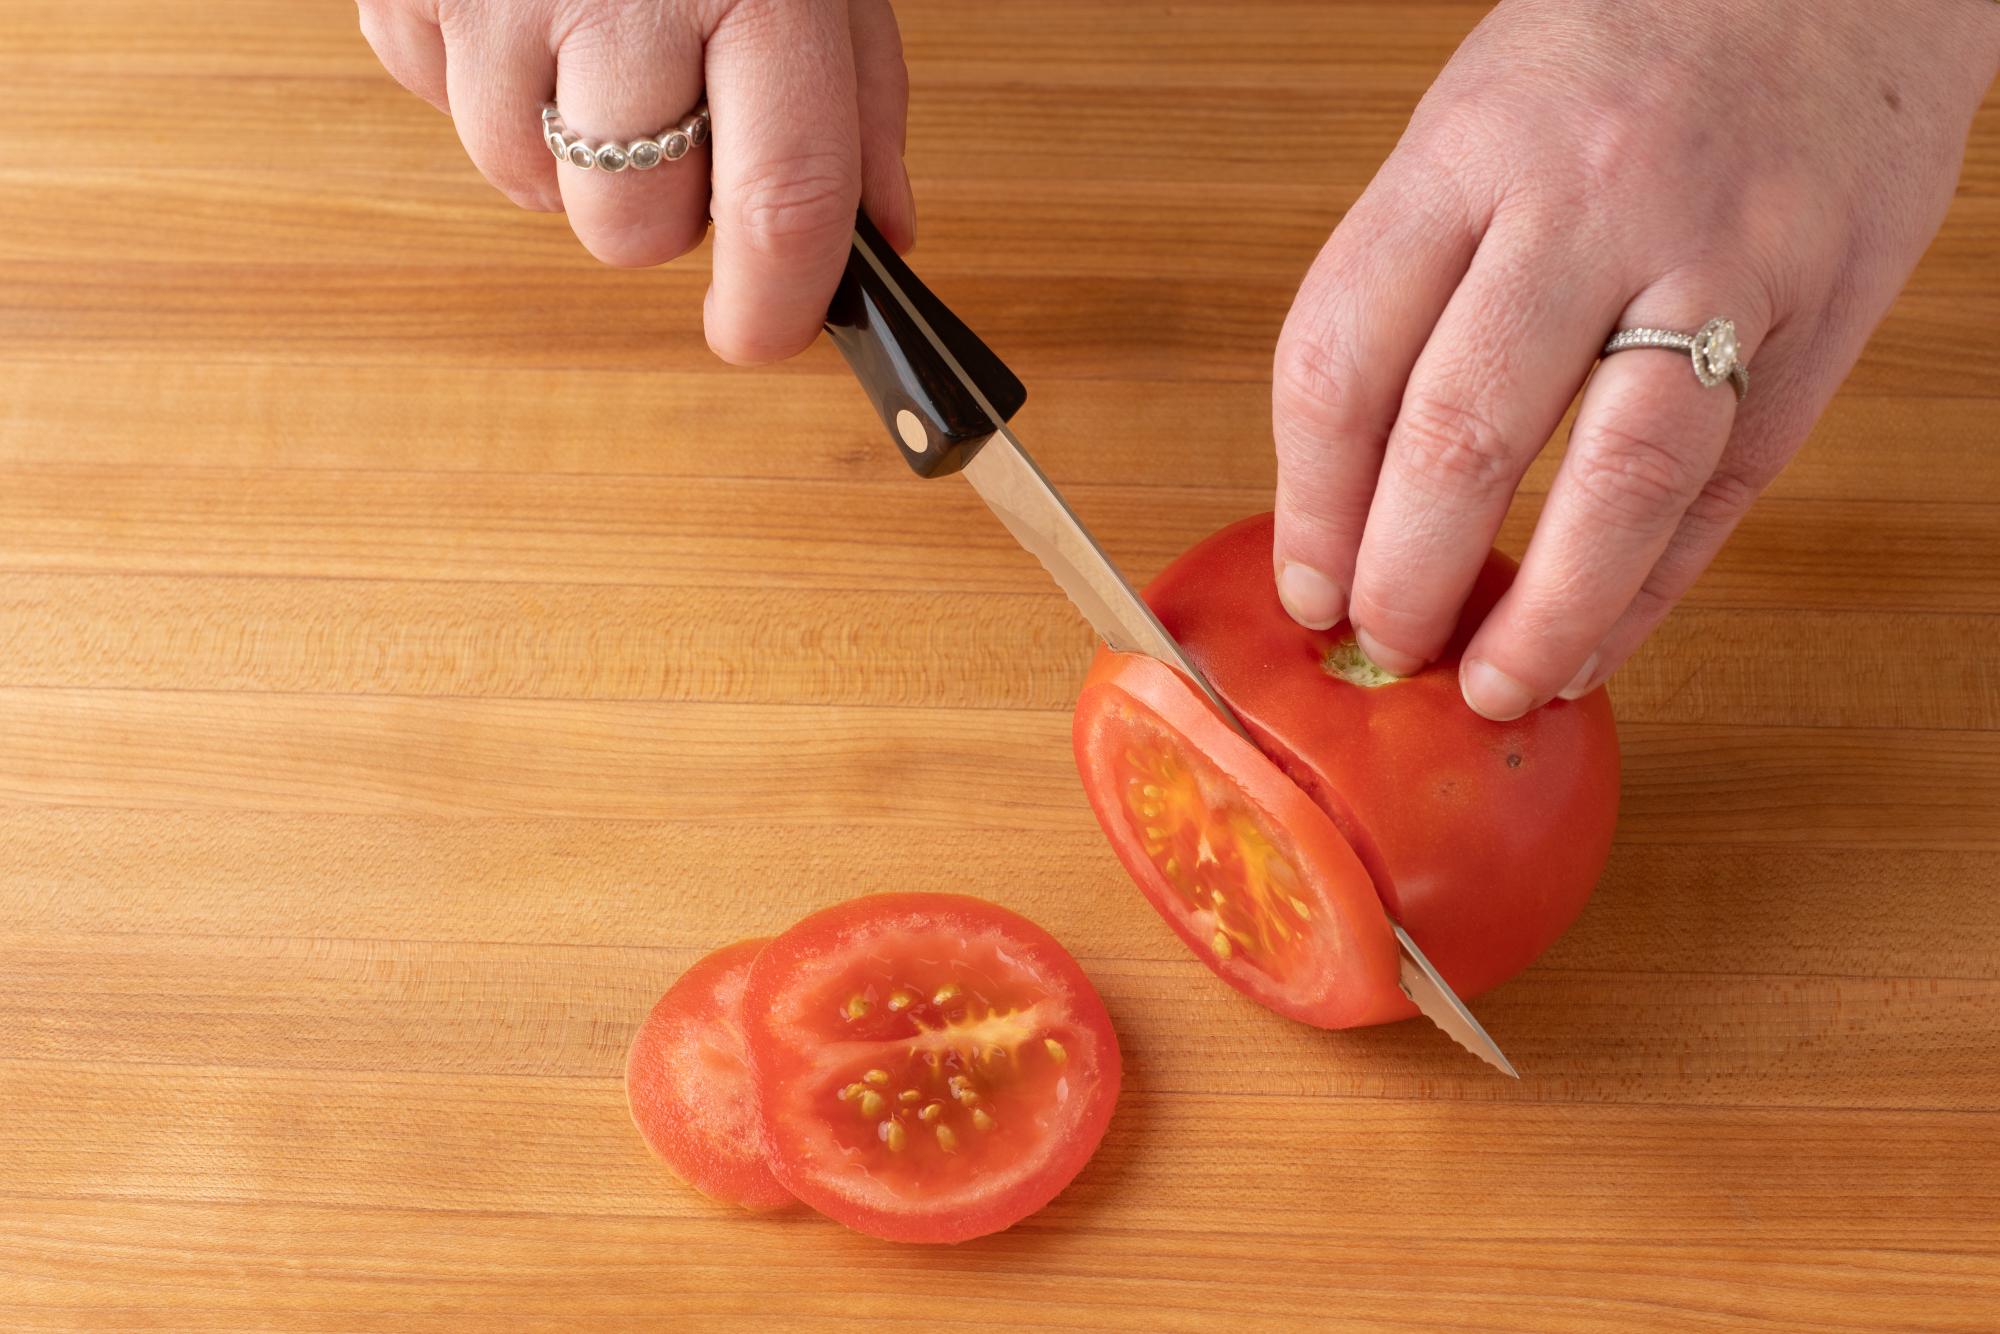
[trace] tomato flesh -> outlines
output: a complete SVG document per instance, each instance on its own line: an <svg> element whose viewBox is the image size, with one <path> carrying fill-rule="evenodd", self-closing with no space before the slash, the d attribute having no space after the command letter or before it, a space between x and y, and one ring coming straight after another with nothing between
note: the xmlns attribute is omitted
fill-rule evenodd
<svg viewBox="0 0 2000 1334"><path fill-rule="evenodd" d="M759 1211L788 1205L793 1198L766 1166L742 1020L742 997L752 963L767 941L751 938L716 950L689 968L658 1001L637 1033L628 1055L626 1081L629 1110L645 1142L683 1180L712 1199Z"/></svg>
<svg viewBox="0 0 2000 1334"><path fill-rule="evenodd" d="M1187 680L1154 659L1102 653L1083 691L1076 714L1075 745L1086 793L1126 869L1156 909L1205 963L1233 986L1280 1013L1332 1028L1381 1021L1396 1001L1396 945L1366 871L1325 816L1255 748L1229 728Z"/></svg>
<svg viewBox="0 0 2000 1334"><path fill-rule="evenodd" d="M1150 746L1136 736L1115 764L1127 818L1140 831L1145 851L1191 917L1215 924L1210 943L1220 958L1242 956L1249 965L1280 976L1298 961L1313 914L1300 893L1306 892L1298 872L1263 825L1209 766L1162 738Z"/></svg>
<svg viewBox="0 0 2000 1334"><path fill-rule="evenodd" d="M1117 1043L1101 1001L1075 961L1041 928L988 903L949 894L892 894L859 898L806 918L769 945L752 970L745 1006L765 1143L777 1178L812 1207L858 1230L899 1241L953 1242L1005 1228L1050 1201L1096 1150L1115 1102L1121 1073Z"/></svg>

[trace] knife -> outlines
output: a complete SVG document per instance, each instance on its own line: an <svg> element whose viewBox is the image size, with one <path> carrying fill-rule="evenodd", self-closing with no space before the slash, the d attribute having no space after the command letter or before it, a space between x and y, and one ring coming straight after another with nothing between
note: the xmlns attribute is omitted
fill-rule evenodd
<svg viewBox="0 0 2000 1334"><path fill-rule="evenodd" d="M1250 740L1239 719L1154 615L1038 467L1007 423L1025 402L1025 386L985 344L919 281L863 214L857 217L849 259L825 321L828 334L867 391L904 460L924 479L961 473L1022 546L1038 559L1111 649L1150 655L1177 670L1207 696L1230 726ZM1462 1047L1511 1077L1519 1074L1400 924L1392 922L1400 949L1399 986L1424 1015Z"/></svg>

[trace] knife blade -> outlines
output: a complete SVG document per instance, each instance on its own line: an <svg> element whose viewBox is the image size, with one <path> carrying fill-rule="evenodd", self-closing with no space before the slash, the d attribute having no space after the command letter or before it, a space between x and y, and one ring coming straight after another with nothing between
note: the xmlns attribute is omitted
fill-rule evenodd
<svg viewBox="0 0 2000 1334"><path fill-rule="evenodd" d="M1479 1022L1417 947L1403 926L1390 919L1402 953L1399 962L1399 988L1431 1022L1464 1049L1506 1075L1518 1080L1519 1073Z"/></svg>
<svg viewBox="0 0 2000 1334"><path fill-rule="evenodd" d="M1024 549L1036 557L1104 641L1113 649L1149 655L1178 670L1213 702L1223 719L1249 740L1241 722L1118 569L1025 449L1007 422L1026 396L1020 382L961 321L917 280L863 215L857 219L849 266L829 312L827 330L875 400L878 411L912 468L928 478L959 470ZM1422 1014L1466 1050L1515 1079L1519 1073L1399 923L1392 922L1399 948L1399 986Z"/></svg>

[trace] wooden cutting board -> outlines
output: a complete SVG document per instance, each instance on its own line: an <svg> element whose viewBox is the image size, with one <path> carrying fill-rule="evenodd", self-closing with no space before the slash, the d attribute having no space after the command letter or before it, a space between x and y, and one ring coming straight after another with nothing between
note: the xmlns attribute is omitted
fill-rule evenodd
<svg viewBox="0 0 2000 1334"><path fill-rule="evenodd" d="M769 372L722 369L698 333L706 255L643 274L592 265L556 218L517 213L472 173L447 123L377 70L344 4L14 0L0 12L0 63L16 114L0 150L0 1314L6 1329L1300 1329L1345 1323L1516 1330L2000 1326L2000 103L1988 103L1946 228L1815 437L1682 610L1614 686L1628 760L1619 842L1594 904L1542 964L1477 1007L1526 1075L1501 1081L1422 1024L1330 1035L1279 1021L1214 982L1138 899L1094 829L1069 760L1068 707L1091 649L1088 631L963 486L914 482L829 348ZM1021 430L1114 554L1141 577L1223 522L1269 504L1268 355L1296 280L1480 5L906 3L922 271L1031 385ZM946 1251L895 1248L814 1220L741 1217L676 1187L629 1129L619 1077L627 1038L655 995L705 949L868 889L966 890L1028 913L1071 946L1102 988L1125 1042L1129 1087L1101 1154L1054 1206L1009 1233ZM1503 538L1518 553L1551 470L1541 464Z"/></svg>

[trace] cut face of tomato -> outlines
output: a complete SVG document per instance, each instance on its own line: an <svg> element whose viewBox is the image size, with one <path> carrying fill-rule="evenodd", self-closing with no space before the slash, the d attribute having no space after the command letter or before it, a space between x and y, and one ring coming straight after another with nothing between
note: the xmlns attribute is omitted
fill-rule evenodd
<svg viewBox="0 0 2000 1334"><path fill-rule="evenodd" d="M740 1007L750 966L767 941L752 938L718 949L689 968L654 1006L635 1039L628 1055L626 1081L629 1109L644 1140L680 1178L710 1198L758 1211L780 1207L793 1201L765 1164Z"/></svg>
<svg viewBox="0 0 2000 1334"><path fill-rule="evenodd" d="M951 1243L1005 1228L1048 1203L1096 1151L1116 1100L1121 1068L1117 1042L1102 1003L1080 968L1052 937L1023 918L980 900L940 893L865 896L809 916L770 944L752 970L745 1001L752 1061L772 1169L784 1185L814 1208L855 1229L894 1240Z"/></svg>
<svg viewBox="0 0 2000 1334"><path fill-rule="evenodd" d="M1077 707L1074 736L1077 758L1088 797L1119 858L1154 907L1207 965L1239 990L1280 1013L1322 1026L1341 1027L1381 1021L1403 1000L1396 986L1397 948L1366 871L1325 815L1261 753L1231 730L1185 679L1154 659L1101 652Z"/></svg>

